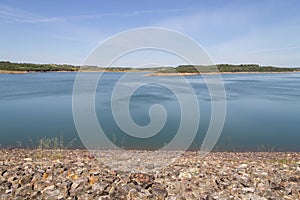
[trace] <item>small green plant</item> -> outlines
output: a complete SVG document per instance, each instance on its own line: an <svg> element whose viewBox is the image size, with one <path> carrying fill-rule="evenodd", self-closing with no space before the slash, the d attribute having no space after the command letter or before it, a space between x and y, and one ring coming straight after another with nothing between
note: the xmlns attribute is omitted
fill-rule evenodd
<svg viewBox="0 0 300 200"><path fill-rule="evenodd" d="M66 145L65 145L63 136L59 136L61 137L52 137L50 138L44 137L40 139L38 139L38 143L35 149L36 149L36 154L37 158L38 158L59 159L63 157L64 153L65 150L71 148L76 139L75 137L73 140L72 140Z"/></svg>
<svg viewBox="0 0 300 200"><path fill-rule="evenodd" d="M17 148L23 148L22 141L16 141L16 144Z"/></svg>
<svg viewBox="0 0 300 200"><path fill-rule="evenodd" d="M261 144L257 144L257 151L264 152L272 152L276 151L276 150L275 146Z"/></svg>
<svg viewBox="0 0 300 200"><path fill-rule="evenodd" d="M60 150L64 149L64 141L62 136L61 135L58 139L58 137L50 138L42 137L44 138L39 139L38 143L38 147L36 148L41 149L56 150Z"/></svg>

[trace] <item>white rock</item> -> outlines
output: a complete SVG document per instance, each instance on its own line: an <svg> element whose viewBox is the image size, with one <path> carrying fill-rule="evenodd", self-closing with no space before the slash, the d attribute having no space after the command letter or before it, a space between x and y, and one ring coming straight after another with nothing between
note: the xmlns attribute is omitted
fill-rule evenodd
<svg viewBox="0 0 300 200"><path fill-rule="evenodd" d="M179 175L180 180L181 179L190 180L192 177L193 176L189 173L185 172L181 172Z"/></svg>
<svg viewBox="0 0 300 200"><path fill-rule="evenodd" d="M32 158L24 158L24 161L32 161Z"/></svg>
<svg viewBox="0 0 300 200"><path fill-rule="evenodd" d="M249 187L245 187L247 188L242 188L242 191L247 192L253 193L255 190L255 188Z"/></svg>
<svg viewBox="0 0 300 200"><path fill-rule="evenodd" d="M47 191L52 191L56 188L55 187L54 185L49 185L51 186L48 186L41 191L43 193Z"/></svg>
<svg viewBox="0 0 300 200"><path fill-rule="evenodd" d="M261 175L264 176L268 176L268 173L266 172L262 172Z"/></svg>
<svg viewBox="0 0 300 200"><path fill-rule="evenodd" d="M60 191L57 189L53 191L52 191L49 193L50 197L54 197L60 195Z"/></svg>
<svg viewBox="0 0 300 200"><path fill-rule="evenodd" d="M11 191L14 189L9 189L5 191L5 194L9 194L13 192Z"/></svg>
<svg viewBox="0 0 300 200"><path fill-rule="evenodd" d="M244 169L248 167L248 165L246 164L242 164L237 167L240 169Z"/></svg>

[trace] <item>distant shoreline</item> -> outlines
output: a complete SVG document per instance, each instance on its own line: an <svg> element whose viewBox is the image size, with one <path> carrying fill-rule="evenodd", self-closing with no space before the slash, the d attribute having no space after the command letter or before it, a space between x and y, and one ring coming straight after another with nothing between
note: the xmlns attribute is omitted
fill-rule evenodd
<svg viewBox="0 0 300 200"><path fill-rule="evenodd" d="M177 73L169 72L164 73L160 72L157 73L155 72L148 74L143 75L145 76L184 76L203 75L224 74L274 74L291 73L295 73L300 72L300 71L283 71L281 72L211 72L195 73L181 72ZM73 73L80 72L88 72L92 73L107 72L117 73L124 72L151 72L149 71L129 70L127 71L105 71L107 70L102 71L98 70L100 71L93 70L95 71L84 70L74 71L16 71L4 70L0 70L0 74L20 74L39 73L62 73L75 72Z"/></svg>
<svg viewBox="0 0 300 200"><path fill-rule="evenodd" d="M105 72L127 72L125 71L95 71L97 70L93 71L86 70L72 71L16 71L4 70L0 70L0 74L21 74L38 73L64 73L75 72L73 73L82 72L88 72L92 73Z"/></svg>
<svg viewBox="0 0 300 200"><path fill-rule="evenodd" d="M21 74L32 73L55 72L118 72L150 72L145 76L185 76L203 74L245 74L268 73L275 73L300 72L300 67L289 67L261 66L257 64L228 64L206 65L180 65L176 67L170 66L153 67L150 66L147 68L119 67L120 66L110 67L88 66L77 66L65 64L44 64L22 63L12 63L8 61L0 61L0 74Z"/></svg>
<svg viewBox="0 0 300 200"><path fill-rule="evenodd" d="M0 70L0 74L25 74L30 73L32 72L24 71L14 71L4 70Z"/></svg>
<svg viewBox="0 0 300 200"><path fill-rule="evenodd" d="M86 70L70 71L20 71L4 70L0 70L0 74L21 74L38 73L67 73L72 72L76 73L78 72L91 73L95 73L110 72L114 73L129 72L153 72L151 71L146 71L140 70L142 71L136 70L123 70L125 71L119 70L115 71L103 70L98 70L100 71L94 70Z"/></svg>
<svg viewBox="0 0 300 200"><path fill-rule="evenodd" d="M223 74L274 74L291 73L296 73L300 71L287 71L285 72L212 72L194 73L157 73L147 74L143 76L187 76L200 75L204 74L203 75Z"/></svg>

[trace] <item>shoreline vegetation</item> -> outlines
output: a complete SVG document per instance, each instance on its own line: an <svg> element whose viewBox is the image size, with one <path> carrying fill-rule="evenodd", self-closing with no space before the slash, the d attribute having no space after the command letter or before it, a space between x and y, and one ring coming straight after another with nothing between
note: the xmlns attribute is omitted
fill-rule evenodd
<svg viewBox="0 0 300 200"><path fill-rule="evenodd" d="M180 65L176 67L155 67L141 68L119 67L109 67L109 68L93 66L77 66L64 64L60 65L56 64L44 64L22 63L13 63L6 61L0 61L0 74L23 74L27 73L48 72L149 72L151 73L144 76L172 76L187 75L210 74L241 74L264 73L285 73L300 72L300 67L291 67L287 68L271 66L262 66L255 64L242 64L238 65L228 64L219 64L211 66L193 65Z"/></svg>

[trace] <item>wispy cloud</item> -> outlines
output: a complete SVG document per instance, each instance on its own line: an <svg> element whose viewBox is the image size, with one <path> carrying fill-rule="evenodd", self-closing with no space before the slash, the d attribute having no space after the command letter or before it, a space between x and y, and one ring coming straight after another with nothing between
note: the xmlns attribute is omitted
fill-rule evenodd
<svg viewBox="0 0 300 200"><path fill-rule="evenodd" d="M24 10L19 9L4 5L0 5L0 18L4 20L16 22L21 21L27 19L27 20L31 19L35 19L39 17L31 13Z"/></svg>
<svg viewBox="0 0 300 200"><path fill-rule="evenodd" d="M275 23L270 23L269 20L277 14L276 10L272 10L268 12L264 12L258 8L270 7L269 3L263 3L259 2L247 7L241 7L237 5L227 6L210 10L189 12L189 14L176 16L172 16L157 23L155 26L166 27L180 31L187 34L192 37L207 49L208 52L217 63L257 63L265 65L271 65L292 66L299 65L300 61L299 53L300 51L300 41L298 36L300 32L299 23L299 18L289 18L289 20L282 18L278 18Z"/></svg>
<svg viewBox="0 0 300 200"><path fill-rule="evenodd" d="M163 9L149 10L145 10L126 12L116 12L99 14L89 15L84 15L64 16L44 17L33 14L26 11L6 6L0 5L0 18L15 22L32 23L46 23L63 22L67 21L86 20L100 19L104 18L113 17L132 17L141 15L154 14L159 14L174 13L186 10L187 9Z"/></svg>
<svg viewBox="0 0 300 200"><path fill-rule="evenodd" d="M217 63L258 63L264 65L299 66L300 60L299 54L300 52L300 40L296 38L300 31L300 29L295 27L293 28L285 24L277 24L277 26L272 28L262 28L253 33L231 40L208 47L208 51Z"/></svg>
<svg viewBox="0 0 300 200"><path fill-rule="evenodd" d="M154 24L154 26L165 27L171 28L179 31L193 33L200 33L213 28L220 29L224 27L229 28L245 22L249 22L249 16L244 14L244 12L231 7L223 7L218 9L208 10L201 10L201 11L193 9L189 12L176 16L172 16L166 19L164 19ZM251 26L251 24L248 25Z"/></svg>
<svg viewBox="0 0 300 200"><path fill-rule="evenodd" d="M248 53L251 54L255 54L269 52L274 52L283 51L287 51L296 49L300 49L300 46L288 46L286 47L276 48L262 49L251 52Z"/></svg>
<svg viewBox="0 0 300 200"><path fill-rule="evenodd" d="M87 15L69 16L62 17L59 19L64 20L77 20L94 19L99 19L109 17L129 17L141 15L148 14L156 14L173 13L178 12L186 10L187 9L158 9L156 10L144 10L128 12L117 12L100 14L92 15Z"/></svg>
<svg viewBox="0 0 300 200"><path fill-rule="evenodd" d="M279 65L285 66L292 65L299 65L300 61L300 41L299 39L300 29L299 25L300 19L297 8L297 1L276 1L277 5L272 1L253 1L249 3L235 1L231 3L223 3L217 6L213 5L197 4L193 7L187 7L175 9L161 9L158 4L157 9L139 10L132 10L132 8L127 7L115 12L116 9L101 9L102 13L98 13L94 9L94 13L88 12L82 15L70 14L55 12L42 12L43 7L39 13L31 12L4 4L0 3L0 22L2 26L8 25L2 32L3 36L1 41L6 41L10 40L13 43L15 35L10 33L22 32L23 41L40 47L41 43L36 42L37 38L49 45L54 44L67 51L76 52L76 58L82 48L86 52L88 48L91 48L110 35L128 29L140 26L153 26L173 29L185 33L194 39L204 47L216 62L243 63L253 63ZM74 10L73 13L82 13L83 10ZM33 48L32 45L27 45L28 49ZM49 54L57 56L57 54L50 52ZM63 55L70 55L70 53L66 53Z"/></svg>

